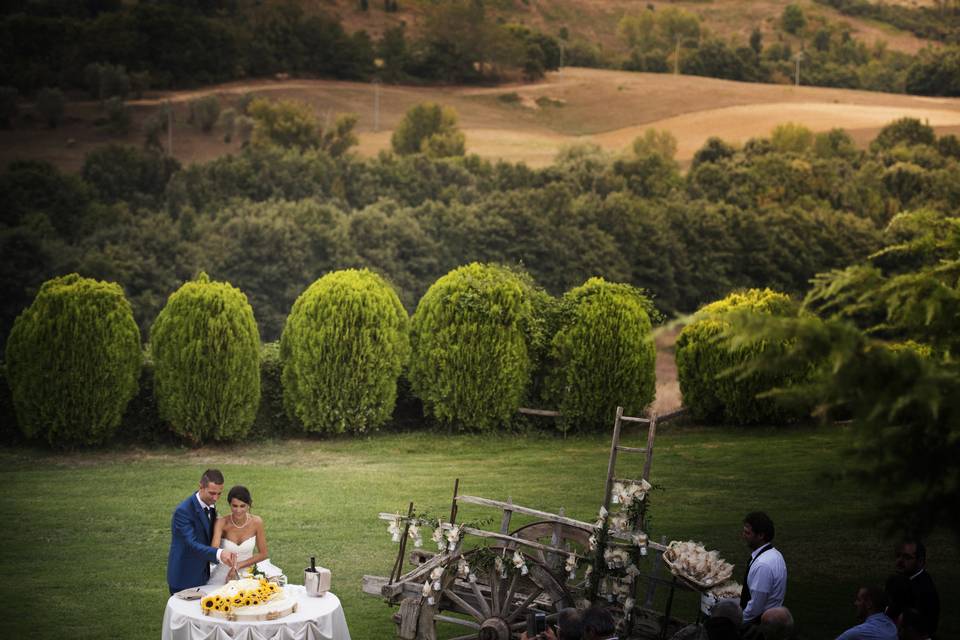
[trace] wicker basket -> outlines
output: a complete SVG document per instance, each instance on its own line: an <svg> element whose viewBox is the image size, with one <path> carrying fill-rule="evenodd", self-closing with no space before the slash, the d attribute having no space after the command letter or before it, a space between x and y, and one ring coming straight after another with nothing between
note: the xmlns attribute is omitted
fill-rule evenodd
<svg viewBox="0 0 960 640"><path fill-rule="evenodd" d="M673 542L662 557L664 562L669 568L672 574L688 585L692 588L699 591L707 591L722 584L731 578L733 574L733 566L728 564L728 569L719 574L717 578L709 584L702 582L696 578L683 573L681 569L670 559L669 555L673 546Z"/></svg>

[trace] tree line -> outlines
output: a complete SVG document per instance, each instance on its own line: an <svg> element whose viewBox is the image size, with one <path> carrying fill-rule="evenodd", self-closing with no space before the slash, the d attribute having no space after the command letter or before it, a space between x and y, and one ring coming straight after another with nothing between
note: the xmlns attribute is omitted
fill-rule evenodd
<svg viewBox="0 0 960 640"><path fill-rule="evenodd" d="M620 155L583 144L565 149L551 166L540 169L468 155L435 155L463 149L435 141L456 139L456 129L430 109L414 109L443 130L410 127L422 144L366 160L351 154L350 124L325 132L318 122L304 134L315 142L273 136L260 120L254 140L239 153L186 167L156 151L110 145L89 153L79 175L66 174L41 161L13 161L0 176L0 247L6 259L0 269L2 337L45 280L71 271L121 284L134 306L141 330L158 313L170 291L203 270L242 289L248 295L265 341L276 340L294 297L321 273L344 268L370 268L392 281L409 312L439 275L473 261L523 266L540 285L555 296L595 275L645 288L664 314L687 313L737 287L772 287L791 294L804 292L812 275L863 257L879 247L881 230L898 212L926 207L952 212L960 203L960 147L955 136L934 136L932 129L912 119L889 125L867 150L858 150L843 130L816 134L798 125L781 125L770 138L755 138L739 147L711 138L697 154L685 175L674 159L675 142L668 134L649 131Z"/></svg>

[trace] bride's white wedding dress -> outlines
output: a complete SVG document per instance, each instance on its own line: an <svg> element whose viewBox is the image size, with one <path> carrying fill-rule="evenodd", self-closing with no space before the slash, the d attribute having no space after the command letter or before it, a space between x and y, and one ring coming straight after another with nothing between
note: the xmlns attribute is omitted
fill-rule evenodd
<svg viewBox="0 0 960 640"><path fill-rule="evenodd" d="M251 536L239 544L237 544L225 538L221 539L220 549L230 551L236 554L238 564L249 559L253 556L256 545L256 536ZM214 566L211 572L209 580L207 584L225 584L227 581L227 576L231 568L230 565L219 563Z"/></svg>

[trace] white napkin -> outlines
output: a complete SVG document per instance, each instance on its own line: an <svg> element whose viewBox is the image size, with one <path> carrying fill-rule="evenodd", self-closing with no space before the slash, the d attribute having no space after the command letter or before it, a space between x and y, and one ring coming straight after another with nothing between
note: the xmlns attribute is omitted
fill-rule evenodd
<svg viewBox="0 0 960 640"><path fill-rule="evenodd" d="M272 564L268 558L256 564L258 570L266 575L267 578L279 576L283 574L282 570L278 567Z"/></svg>

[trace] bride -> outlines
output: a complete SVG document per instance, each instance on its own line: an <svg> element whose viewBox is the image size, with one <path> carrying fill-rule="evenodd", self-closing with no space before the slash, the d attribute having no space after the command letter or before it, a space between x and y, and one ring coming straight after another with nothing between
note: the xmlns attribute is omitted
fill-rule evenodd
<svg viewBox="0 0 960 640"><path fill-rule="evenodd" d="M228 494L228 502L232 513L218 518L215 524L211 546L228 550L236 554L236 565L217 564L211 573L208 584L222 584L237 577L238 571L268 559L268 551L263 520L258 516L251 514L252 498L247 488L238 485L231 488Z"/></svg>

